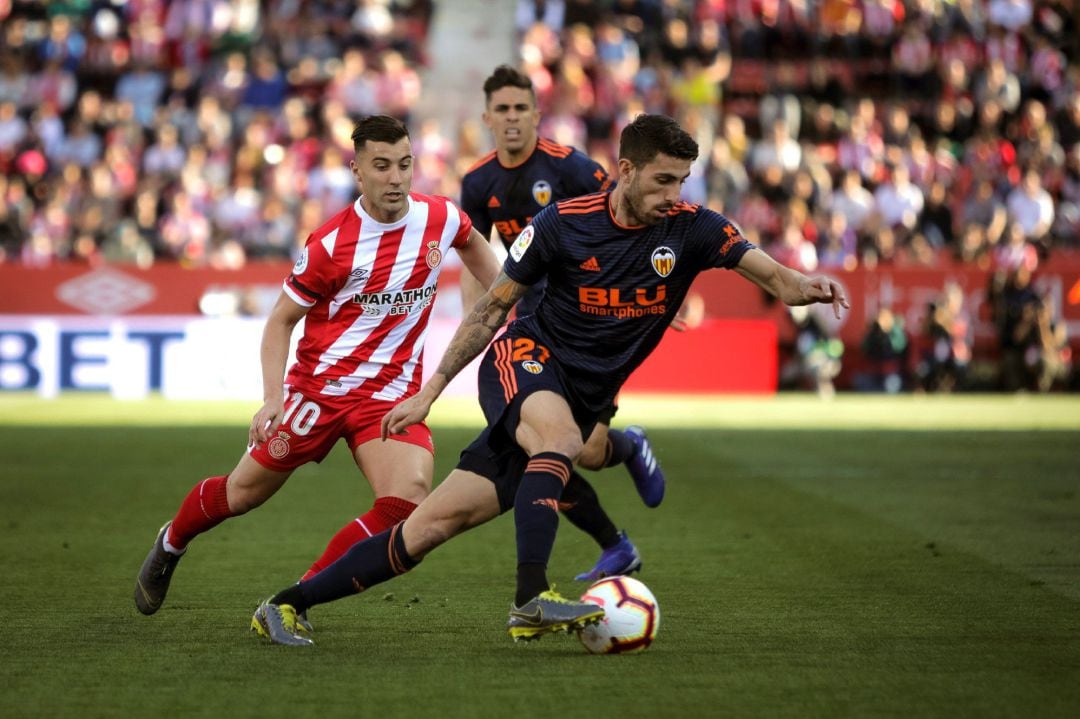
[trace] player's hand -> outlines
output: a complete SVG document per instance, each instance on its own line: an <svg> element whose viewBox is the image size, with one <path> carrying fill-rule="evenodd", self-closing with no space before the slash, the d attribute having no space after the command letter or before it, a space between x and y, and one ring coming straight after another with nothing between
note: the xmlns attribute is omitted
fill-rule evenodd
<svg viewBox="0 0 1080 719"><path fill-rule="evenodd" d="M403 434L408 427L423 421L429 413L433 399L428 399L422 389L421 392L395 405L383 418L381 424L381 438L385 441L392 434Z"/></svg>
<svg viewBox="0 0 1080 719"><path fill-rule="evenodd" d="M804 295L809 303L832 304L836 319L841 318L841 308L850 309L850 305L842 287L836 281L824 276L818 276L809 279L804 288Z"/></svg>
<svg viewBox="0 0 1080 719"><path fill-rule="evenodd" d="M272 400L265 403L254 416L249 429L249 447L262 443L275 434L281 423L284 411L284 400Z"/></svg>

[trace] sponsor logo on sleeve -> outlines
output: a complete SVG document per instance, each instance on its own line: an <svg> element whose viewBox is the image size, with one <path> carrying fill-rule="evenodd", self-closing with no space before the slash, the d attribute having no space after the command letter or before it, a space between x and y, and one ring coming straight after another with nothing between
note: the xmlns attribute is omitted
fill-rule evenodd
<svg viewBox="0 0 1080 719"><path fill-rule="evenodd" d="M295 275L300 275L304 273L308 265L308 249L306 246L294 265L292 272Z"/></svg>
<svg viewBox="0 0 1080 719"><path fill-rule="evenodd" d="M534 230L532 225L528 225L523 229L509 249L509 254L515 261L520 262L532 242L534 234Z"/></svg>
<svg viewBox="0 0 1080 719"><path fill-rule="evenodd" d="M724 231L726 238L721 247L720 252L721 255L725 255L733 246L743 239L735 225L729 224L724 227Z"/></svg>

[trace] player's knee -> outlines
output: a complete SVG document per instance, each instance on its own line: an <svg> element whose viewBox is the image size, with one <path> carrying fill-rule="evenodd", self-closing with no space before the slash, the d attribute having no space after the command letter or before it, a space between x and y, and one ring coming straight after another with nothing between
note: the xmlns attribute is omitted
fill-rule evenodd
<svg viewBox="0 0 1080 719"><path fill-rule="evenodd" d="M405 500L418 505L425 499L430 492L430 477L420 474L413 476L406 476L396 477L386 488L385 494Z"/></svg>
<svg viewBox="0 0 1080 719"><path fill-rule="evenodd" d="M247 487L229 486L227 489L227 499L230 512L235 516L244 514L256 508L265 502L268 497L264 495L264 493L253 487Z"/></svg>
<svg viewBox="0 0 1080 719"><path fill-rule="evenodd" d="M567 434L551 441L549 447L546 451L559 453L567 457L574 462L579 462L585 445L577 434Z"/></svg>
<svg viewBox="0 0 1080 719"><path fill-rule="evenodd" d="M406 546L409 553L414 559L420 559L425 555L461 532L467 527L463 517L452 516L432 520L411 522L406 524Z"/></svg>

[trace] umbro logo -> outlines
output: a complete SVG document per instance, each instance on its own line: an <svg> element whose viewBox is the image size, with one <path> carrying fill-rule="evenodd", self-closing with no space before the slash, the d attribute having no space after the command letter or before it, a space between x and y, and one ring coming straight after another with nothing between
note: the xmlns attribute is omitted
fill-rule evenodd
<svg viewBox="0 0 1080 719"><path fill-rule="evenodd" d="M598 272L602 270L595 256L593 256L579 265L580 269L588 271Z"/></svg>
<svg viewBox="0 0 1080 719"><path fill-rule="evenodd" d="M488 201L487 206L489 208L497 208L501 207L501 204L497 197L496 198L493 194Z"/></svg>

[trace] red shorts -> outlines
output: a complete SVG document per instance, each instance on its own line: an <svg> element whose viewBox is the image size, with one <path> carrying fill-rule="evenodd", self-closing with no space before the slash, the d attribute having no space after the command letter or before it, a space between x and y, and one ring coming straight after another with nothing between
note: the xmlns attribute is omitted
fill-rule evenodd
<svg viewBox="0 0 1080 719"><path fill-rule="evenodd" d="M275 436L264 442L248 448L248 452L260 465L275 471L290 471L309 462L322 462L339 438L344 438L351 449L366 442L381 437L381 419L397 402L344 397L310 399L298 391L287 389L283 420ZM434 448L431 433L425 422L408 427L404 434L391 435L391 439L423 447L433 454Z"/></svg>

